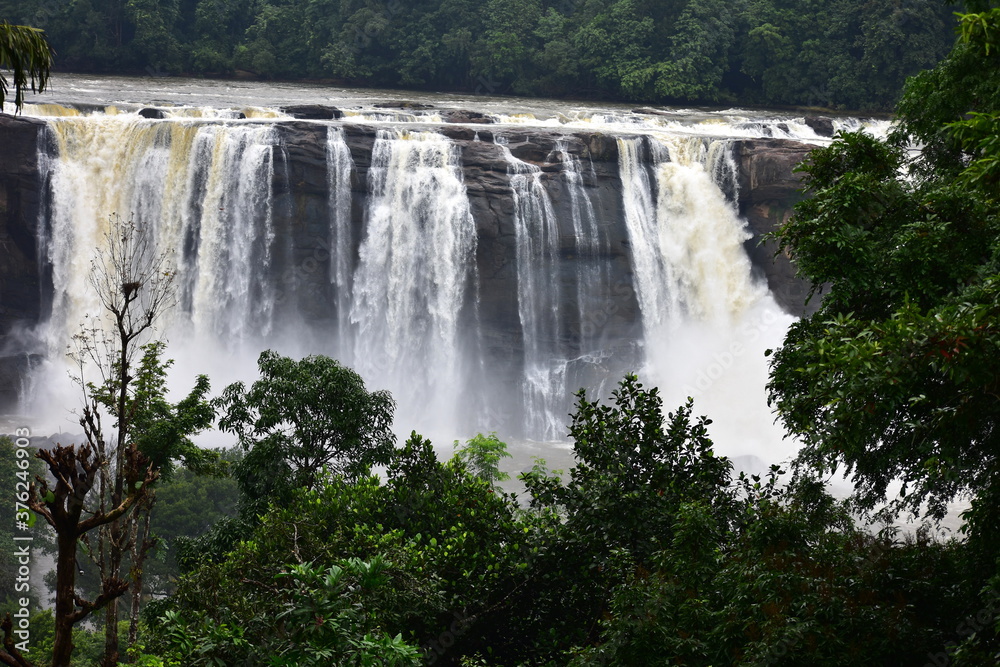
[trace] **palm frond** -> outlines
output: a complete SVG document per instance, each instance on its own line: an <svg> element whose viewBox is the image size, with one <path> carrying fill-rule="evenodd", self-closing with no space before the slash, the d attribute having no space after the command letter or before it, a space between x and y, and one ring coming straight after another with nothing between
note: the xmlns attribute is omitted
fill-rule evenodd
<svg viewBox="0 0 1000 667"><path fill-rule="evenodd" d="M25 92L29 89L33 92L42 92L45 88L54 59L54 52L50 46L42 30L26 26L13 25L5 21L0 21L0 106L7 98L12 84L8 82L6 70L11 71L15 107L19 111L23 104Z"/></svg>

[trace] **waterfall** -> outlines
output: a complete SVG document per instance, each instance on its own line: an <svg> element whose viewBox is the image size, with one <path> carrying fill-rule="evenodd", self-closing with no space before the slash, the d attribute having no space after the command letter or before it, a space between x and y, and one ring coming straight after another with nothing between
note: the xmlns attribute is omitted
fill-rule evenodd
<svg viewBox="0 0 1000 667"><path fill-rule="evenodd" d="M195 331L203 335L214 334L240 339L267 335L271 331L274 302L273 286L268 282L274 237L272 188L274 131L272 127L247 125L235 126L209 125L198 131L195 147L195 158L199 167L205 164L204 186L194 189L192 203L201 211L200 220L188 220L198 226L197 260L192 269L196 273L190 310ZM202 180L195 169L196 182Z"/></svg>
<svg viewBox="0 0 1000 667"><path fill-rule="evenodd" d="M403 411L400 417L417 428L456 423L463 389L463 368L459 330L475 246L475 229L456 148L446 137L435 133L381 130L374 145L369 176L370 201L354 279L350 319L356 329L354 365L371 385L389 388Z"/></svg>
<svg viewBox="0 0 1000 667"><path fill-rule="evenodd" d="M629 234L637 295L642 312L646 357L644 373L661 391L667 405L676 405L694 396L698 414L711 414L716 423L713 432L736 453L778 451L772 461L789 454L788 446L781 446L782 434L767 413L764 388L767 376L764 349L778 346L792 318L782 313L764 286L753 279L750 261L742 244L751 237L736 209L737 170L727 141L680 135L651 135L618 138L625 221Z"/></svg>
<svg viewBox="0 0 1000 667"><path fill-rule="evenodd" d="M396 431L401 435L414 428L442 443L493 427L503 436L550 442L564 440L575 391L584 386L591 398L604 397L625 371L637 371L660 389L668 409L694 395L699 413L708 413L737 440L754 431L777 443L773 429L724 424L751 400L761 405L745 410L771 422L761 397L766 376L763 347L777 345L789 321L753 276L744 244L750 236L737 211L739 172L721 126L706 134L587 119L587 134L572 132L555 120L534 137L527 117L497 128L441 128L430 115L341 121L296 121L286 117L238 119L233 114L177 111L158 121L130 113L50 116L39 162L50 189L39 229L41 251L54 286L47 336L49 362L58 357L87 314L99 311L86 282L91 260L100 252L111 214L134 219L161 252L169 253L176 275L178 306L164 326L182 386L196 373L209 373L216 388L256 378L254 359L266 347L294 356L328 353L359 372L371 389L389 389L397 403Z"/></svg>
<svg viewBox="0 0 1000 667"><path fill-rule="evenodd" d="M49 229L42 235L55 286L50 328L54 340L67 341L88 313L100 312L87 285L91 260L102 254L112 215L133 221L159 251L169 254L176 273L182 313L199 333L239 338L269 331L273 301L265 279L273 237L270 183L273 173L273 126L169 123L120 116L59 119L49 125L59 158L45 161L51 186Z"/></svg>
<svg viewBox="0 0 1000 667"><path fill-rule="evenodd" d="M339 356L346 357L352 347L349 311L351 302L352 253L353 243L351 231L351 177L354 166L342 129L331 125L327 130L326 152L329 220L330 230L329 235L331 252L330 279L336 290L335 299Z"/></svg>
<svg viewBox="0 0 1000 667"><path fill-rule="evenodd" d="M573 259L574 268L577 315L575 324L572 328L576 338L577 352L582 355L596 353L600 345L600 334L595 324L602 302L609 290L609 273L607 264L600 256L603 249L601 234L595 209L585 187L583 167L580 160L569 152L566 140L561 140L556 143L553 155L562 167L561 173L569 200L575 255Z"/></svg>
<svg viewBox="0 0 1000 667"><path fill-rule="evenodd" d="M554 439L562 436L565 427L559 411L565 401L566 388L566 360L557 347L563 332L558 261L560 237L556 216L542 180L542 172L539 166L520 161L501 140L498 144L507 166L514 207L518 295L518 311L523 335L524 363L522 382L522 404L525 410L526 431L542 439Z"/></svg>
<svg viewBox="0 0 1000 667"><path fill-rule="evenodd" d="M667 334L686 320L731 324L767 291L752 280L750 262L742 245L751 236L714 177L722 178L721 187L735 187L735 169L724 142L714 141L707 144L702 138L671 138L663 142L647 137L618 139L626 224L630 236L637 287L647 340ZM645 163L643 148L653 158Z"/></svg>

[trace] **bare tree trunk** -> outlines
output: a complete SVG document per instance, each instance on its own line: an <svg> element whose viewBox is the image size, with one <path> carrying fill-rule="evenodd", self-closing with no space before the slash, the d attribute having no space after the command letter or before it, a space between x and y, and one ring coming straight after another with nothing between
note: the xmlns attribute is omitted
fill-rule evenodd
<svg viewBox="0 0 1000 667"><path fill-rule="evenodd" d="M72 640L72 632L75 621L75 580L77 572L76 554L77 548L77 536L75 530L65 530L57 533L56 590L54 643L52 667L70 667L72 654L74 647Z"/></svg>
<svg viewBox="0 0 1000 667"><path fill-rule="evenodd" d="M118 624L117 603L117 599L110 602L106 608L105 629L105 652L101 667L116 667L119 658L118 649Z"/></svg>
<svg viewBox="0 0 1000 667"><path fill-rule="evenodd" d="M148 541L150 522L151 507L147 507L137 531L133 534L132 547L133 577L128 643L131 647L137 643L138 636L138 626L144 576L144 564L148 548L152 547L152 543Z"/></svg>

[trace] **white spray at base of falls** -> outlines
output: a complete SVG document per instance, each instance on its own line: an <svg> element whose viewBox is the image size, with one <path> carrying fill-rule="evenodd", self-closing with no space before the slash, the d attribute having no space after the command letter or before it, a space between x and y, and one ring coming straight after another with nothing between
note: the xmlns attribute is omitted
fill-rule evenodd
<svg viewBox="0 0 1000 667"><path fill-rule="evenodd" d="M659 133L618 140L627 244L617 218L606 220L608 181L605 164L594 170L575 136L552 140L547 154L514 151L537 163L520 160L500 140L495 153L481 152L500 165L489 204L506 215L492 247L510 248L503 264L477 263L477 231L456 143L441 134L379 126L363 193L363 157L356 167L350 153L372 134L352 134L349 149L344 125L332 122L296 126L318 140L310 159L326 160L324 202L310 204L327 215L292 245L297 175L281 123L214 119L150 120L124 115L50 119L58 154L47 160L53 195L43 239L56 288L50 331L50 360L57 357L85 313L94 309L85 282L89 259L111 212L134 215L176 263L181 302L166 331L181 386L188 387L195 373L208 373L217 391L233 380L254 380L256 354L268 347L290 355L331 354L360 372L371 389L390 389L398 403L396 426L401 435L414 428L444 443L482 428L481 414L493 408L508 421L484 425L537 440L564 440L575 389L586 385L590 398L605 398L625 367L636 370L661 390L668 411L693 394L697 413L712 415L724 453L773 452L781 438L762 399L767 370L762 349L778 345L790 320L754 281L743 245L748 233L733 209L737 173L727 141ZM516 302L499 309L511 327L487 341L476 301L483 270L516 274ZM300 270L308 252L323 267L316 281ZM501 346L510 351L504 369L482 360Z"/></svg>
<svg viewBox="0 0 1000 667"><path fill-rule="evenodd" d="M455 423L463 391L462 342L459 338L459 321L465 304L475 246L475 224L469 206L456 147L446 137L434 133L381 130L376 138L369 174L370 204L355 277L350 317L356 329L354 364L369 385L389 388L400 407L397 418L417 429Z"/></svg>
<svg viewBox="0 0 1000 667"><path fill-rule="evenodd" d="M673 408L693 396L696 414L708 414L715 420L711 432L728 455L765 454L768 461L784 460L795 448L781 445L782 433L767 410L765 390L767 375L765 349L780 345L787 328L794 319L781 311L763 284L753 279L750 261L742 244L752 236L721 188L736 188L735 166L725 141L691 137L649 137L618 139L626 225L629 232L637 296L642 311L646 359L643 375L660 389L666 407Z"/></svg>

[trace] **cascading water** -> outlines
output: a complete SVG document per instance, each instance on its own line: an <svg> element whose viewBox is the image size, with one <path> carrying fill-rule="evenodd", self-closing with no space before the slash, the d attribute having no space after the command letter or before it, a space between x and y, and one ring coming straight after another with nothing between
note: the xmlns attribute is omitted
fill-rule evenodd
<svg viewBox="0 0 1000 667"><path fill-rule="evenodd" d="M190 318L195 330L206 335L244 336L268 332L273 301L265 280L272 242L270 182L273 174L273 127L261 125L189 125L111 116L100 119L64 119L50 125L60 159L48 161L52 195L49 233L45 234L55 289L50 331L57 340L66 341L87 314L99 312L87 285L91 259L103 251L113 215L133 221L161 252L169 253L178 277L182 313Z"/></svg>
<svg viewBox="0 0 1000 667"><path fill-rule="evenodd" d="M354 279L350 319L356 329L354 366L372 385L389 387L401 408L400 418L417 427L429 428L439 424L455 424L464 387L462 350L459 328L469 286L471 259L475 249L475 225L468 203L457 150L447 138L435 133L380 130L374 147L369 175L370 203Z"/></svg>
<svg viewBox="0 0 1000 667"><path fill-rule="evenodd" d="M336 290L337 339L339 356L345 358L353 348L349 315L351 299L351 279L353 271L351 221L351 178L354 164L341 127L329 126L327 130L326 156L329 197L328 204L330 229L329 238L331 251L330 280Z"/></svg>
<svg viewBox="0 0 1000 667"><path fill-rule="evenodd" d="M781 440L781 432L769 423L765 403L766 370L762 361L767 345L777 346L791 321L769 297L766 287L753 279L750 262L742 244L751 237L724 190L730 190L735 198L736 168L725 141L679 136L651 136L618 139L626 224L630 235L638 298L642 311L647 363L645 374L662 390L668 405L681 403L689 396L697 399L696 411L711 414L727 433L724 442L745 441L729 453L775 451ZM746 447L753 438L761 438L754 446Z"/></svg>
<svg viewBox="0 0 1000 667"><path fill-rule="evenodd" d="M194 285L189 312L196 332L201 335L213 334L241 339L268 335L271 328L275 297L267 278L271 261L274 236L271 184L273 177L273 127L252 125L230 126L212 125L201 129L196 137L195 156L198 166L207 165L203 189L195 188L192 204L200 208L200 218L187 217L186 223L198 226L197 260L191 263L192 273L185 277ZM202 181L196 168L194 172L196 184Z"/></svg>
<svg viewBox="0 0 1000 667"><path fill-rule="evenodd" d="M524 368L522 391L527 432L543 439L556 439L564 428L559 410L565 401L566 389L566 360L558 352L558 340L564 335L558 266L560 237L558 223L551 201L542 181L541 168L517 159L506 145L498 143L507 165L514 206L518 295L518 310L523 334Z"/></svg>
<svg viewBox="0 0 1000 667"><path fill-rule="evenodd" d="M595 209L585 186L583 168L580 160L569 152L566 140L559 140L551 156L561 165L562 184L568 196L572 223L574 247L573 266L574 270L577 313L576 326L571 327L577 346L576 350L581 356L598 353L601 343L597 329L594 325L602 301L609 292L610 284L608 266L601 259L603 241Z"/></svg>
<svg viewBox="0 0 1000 667"><path fill-rule="evenodd" d="M667 408L695 395L698 413L711 413L717 425L736 414L729 440L779 442L763 401L763 347L776 345L790 321L753 279L743 244L748 236L735 210L738 174L724 127L715 122L707 133L678 132L658 121L575 116L545 121L542 126L562 125L543 152L512 153L502 136L523 136L534 121L526 115L490 133L496 143L450 140L436 124L439 117L353 114L356 120L290 123L283 114L261 110L252 121L221 113L171 111L167 120L149 120L127 113L49 117L52 147L41 147L52 190L40 231L55 288L49 328L50 361L95 305L87 295L86 272L111 212L136 219L175 263L181 299L168 335L184 377L206 371L219 386L234 379L254 379L253 358L226 361L235 347L248 354L272 346L287 354L330 353L361 373L370 387L390 389L398 402L397 429L457 437L480 430L482 411L514 409L496 428L537 440L564 439L573 391L585 385L592 396L604 396L625 369L640 370L662 390ZM305 178L287 138L305 131L314 145L307 160L323 163L322 203L302 203ZM585 144L595 132L617 138L617 173L595 172ZM488 294L502 314L481 310L487 277L508 290L510 315L504 294ZM304 227L315 223L298 217L319 210L323 220L308 229L317 251L304 261ZM481 156L472 172L476 194L470 190L466 150ZM496 180L480 179L475 170L496 170ZM323 266L316 276L301 268L310 261ZM753 441L729 451L754 451ZM587 126L584 135L569 132L570 127Z"/></svg>

